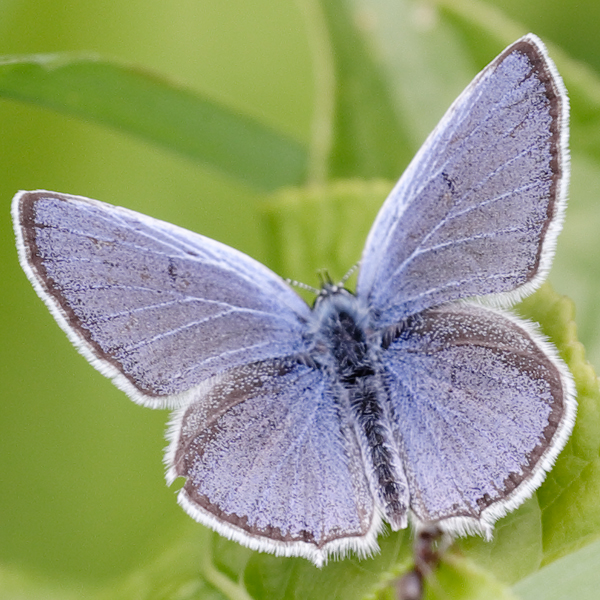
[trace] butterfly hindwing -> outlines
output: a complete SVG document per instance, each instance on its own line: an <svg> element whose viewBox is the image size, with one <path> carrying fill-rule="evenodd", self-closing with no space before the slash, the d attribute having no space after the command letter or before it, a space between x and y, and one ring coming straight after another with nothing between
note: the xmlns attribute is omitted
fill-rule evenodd
<svg viewBox="0 0 600 600"><path fill-rule="evenodd" d="M407 320L383 354L383 362L394 415L394 434L403 460L410 489L411 509L420 522L442 522L446 528L456 531L481 531L487 534L496 518L518 505L538 487L564 445L573 425L575 413L574 388L570 374L554 350L531 325L497 311L465 303L425 311Z"/></svg>
<svg viewBox="0 0 600 600"><path fill-rule="evenodd" d="M546 275L549 269L564 207L568 175L568 103L562 82L540 41L530 34L512 45L478 75L455 102L415 157L384 204L371 230L363 253L357 291L368 306L377 311L380 326L390 325L421 310L461 298L494 294L513 300L532 291Z"/></svg>
<svg viewBox="0 0 600 600"><path fill-rule="evenodd" d="M202 397L176 413L171 426L171 445L167 454L170 481L181 475L187 479L178 499L190 515L222 533L251 547L284 555L304 555L320 565L331 552L344 554L349 547L363 555L373 550L380 523L369 488L353 427L337 402L337 386L325 372L291 360L273 360L238 367L213 380L210 389L204 390Z"/></svg>

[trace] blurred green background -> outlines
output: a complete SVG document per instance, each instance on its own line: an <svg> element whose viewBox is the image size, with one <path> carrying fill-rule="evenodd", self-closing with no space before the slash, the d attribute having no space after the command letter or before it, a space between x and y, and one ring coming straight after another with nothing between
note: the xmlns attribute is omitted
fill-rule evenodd
<svg viewBox="0 0 600 600"><path fill-rule="evenodd" d="M164 485L162 459L166 413L136 406L77 355L33 291L18 265L9 215L10 200L17 190L42 188L88 196L143 212L208 235L264 261L267 255L261 216L266 195L190 160L123 133L34 106L0 98L0 248L1 338L0 465L0 563L43 575L101 584L145 563L180 534L190 520L176 504L174 492ZM0 5L0 55L86 50L150 68L308 144L315 91L313 64L301 0L187 0L80 1L72 4L51 0L1 0ZM600 5L597 1L501 0L486 3L600 73ZM596 300L573 273L570 260L589 260L590 276L598 275L598 255L586 248L586 241L598 237L598 220L578 204L579 180L600 193L600 181L581 165L573 174L572 209L567 216L568 238L559 244L556 267L551 277L557 291L577 298L580 337L590 341L590 355L596 367L600 366L600 351L594 346L600 321ZM493 55L483 55L481 64L469 64L463 81L453 81L427 119L434 125L457 93ZM571 250L562 259L562 243ZM411 3L429 10L430 3ZM398 177L405 165L398 164Z"/></svg>

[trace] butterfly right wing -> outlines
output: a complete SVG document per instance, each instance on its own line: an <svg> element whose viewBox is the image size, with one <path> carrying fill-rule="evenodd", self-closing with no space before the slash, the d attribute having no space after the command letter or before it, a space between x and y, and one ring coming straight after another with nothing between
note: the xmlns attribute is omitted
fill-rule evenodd
<svg viewBox="0 0 600 600"><path fill-rule="evenodd" d="M301 353L304 349L302 334L311 309L281 278L253 259L225 245L175 226L126 209L81 197L44 191L18 193L13 202L13 216L21 264L34 287L77 348L98 369L137 402L152 407L183 405L207 379L225 370L245 363Z"/></svg>
<svg viewBox="0 0 600 600"><path fill-rule="evenodd" d="M213 379L202 397L176 412L170 430L171 443L166 456L169 483L181 475L187 480L179 495L179 502L192 517L220 533L251 548L287 556L305 556L320 567L331 553L343 556L350 548L362 556L371 554L377 547L376 538L382 521L374 505L353 427L338 403L341 391L325 372L291 359L264 361L235 368Z"/></svg>

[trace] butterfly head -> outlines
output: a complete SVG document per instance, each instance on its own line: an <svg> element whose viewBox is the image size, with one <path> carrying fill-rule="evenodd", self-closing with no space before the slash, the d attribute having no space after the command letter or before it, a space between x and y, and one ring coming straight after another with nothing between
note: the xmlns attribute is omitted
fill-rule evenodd
<svg viewBox="0 0 600 600"><path fill-rule="evenodd" d="M368 328L370 321L370 314L368 308L362 304L354 293L344 287L343 282L335 284L328 276L327 279L323 279L320 290L313 304L314 326L318 329L326 327L328 322L337 320L339 316L344 314L349 316L355 324L362 328Z"/></svg>
<svg viewBox="0 0 600 600"><path fill-rule="evenodd" d="M335 284L326 269L319 272L320 284L320 290L318 290L316 298L312 308L315 309L325 300L334 298L332 297L343 297L355 299L355 295L345 287L345 285L349 278L358 270L359 264L357 263L346 273L339 283Z"/></svg>
<svg viewBox="0 0 600 600"><path fill-rule="evenodd" d="M338 301L342 298L353 299L355 298L354 294L344 287L344 281L335 284L327 271L321 271L319 275L321 282L321 286L315 299L313 306L313 310L318 310L319 307L325 304Z"/></svg>

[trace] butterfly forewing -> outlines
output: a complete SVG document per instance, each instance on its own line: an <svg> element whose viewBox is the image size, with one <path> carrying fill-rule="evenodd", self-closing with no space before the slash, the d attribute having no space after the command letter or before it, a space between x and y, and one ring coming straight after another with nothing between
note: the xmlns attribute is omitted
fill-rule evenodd
<svg viewBox="0 0 600 600"><path fill-rule="evenodd" d="M545 277L549 268L565 201L568 169L567 136L568 103L562 82L539 40L530 35L510 46L475 79L457 100L425 143L386 201L371 230L363 254L357 292L380 316L380 325L389 325L421 310L460 298L503 293L509 300L530 291Z"/></svg>
<svg viewBox="0 0 600 600"><path fill-rule="evenodd" d="M175 399L217 373L237 365L303 351L302 330L311 313L307 306L279 277L251 258L227 246L174 226L131 211L84 198L49 192L23 192L15 198L14 207L22 264L30 279L71 339L96 366L137 401L150 405L175 404Z"/></svg>

